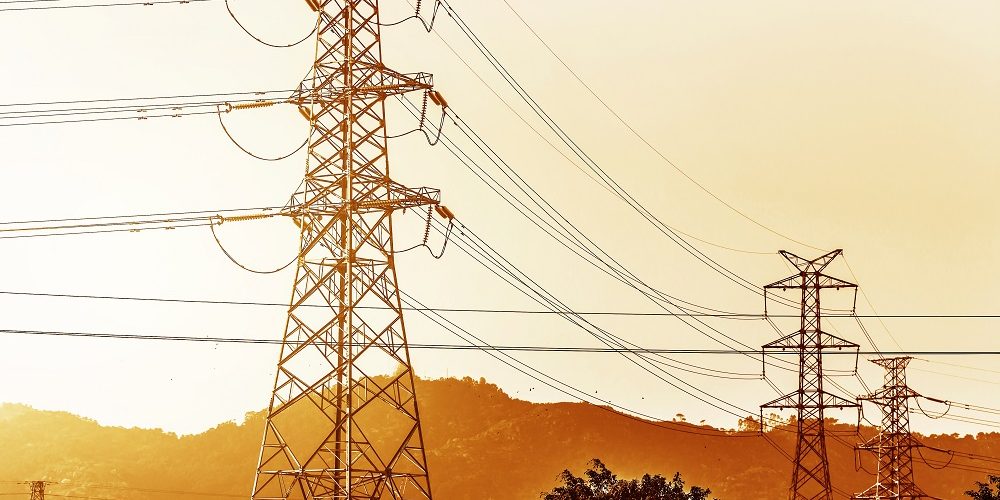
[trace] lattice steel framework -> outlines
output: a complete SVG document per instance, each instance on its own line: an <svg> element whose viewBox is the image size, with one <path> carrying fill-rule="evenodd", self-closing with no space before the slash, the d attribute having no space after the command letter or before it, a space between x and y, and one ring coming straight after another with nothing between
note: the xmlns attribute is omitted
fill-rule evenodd
<svg viewBox="0 0 1000 500"><path fill-rule="evenodd" d="M912 437L909 424L910 416L908 400L920 396L907 386L905 371L912 357L895 357L870 360L886 370L884 385L872 394L862 396L859 400L874 403L881 408L883 416L879 434L859 446L858 449L872 451L878 460L874 484L863 492L853 496L854 499L873 499L884 500L930 498L914 482L912 453L914 448L920 446Z"/></svg>
<svg viewBox="0 0 1000 500"><path fill-rule="evenodd" d="M310 77L300 85L292 100L311 124L307 164L303 184L288 208L300 227L301 245L293 291L252 496L254 500L299 499L431 499L431 493L422 432L394 262L392 214L395 210L439 204L437 190L407 188L389 179L385 113L385 99L404 93L431 89L430 75L396 73L382 64L378 0L306 0L318 16L315 63Z"/></svg>
<svg viewBox="0 0 1000 500"><path fill-rule="evenodd" d="M45 496L45 491L46 485L51 483L46 481L30 481L23 484L29 485L30 491L30 500L44 500Z"/></svg>
<svg viewBox="0 0 1000 500"><path fill-rule="evenodd" d="M785 251L779 253L798 269L799 273L766 286L764 291L796 289L801 289L801 301L800 330L762 347L766 350L797 350L799 359L798 390L763 405L761 409L797 409L797 436L795 459L789 498L796 500L832 500L832 490L825 436L825 410L829 408L846 408L859 406L854 402L824 391L823 351L829 349L859 348L855 344L822 331L821 291L825 289L857 288L854 284L827 275L822 272L842 251L836 250L813 260L807 260Z"/></svg>

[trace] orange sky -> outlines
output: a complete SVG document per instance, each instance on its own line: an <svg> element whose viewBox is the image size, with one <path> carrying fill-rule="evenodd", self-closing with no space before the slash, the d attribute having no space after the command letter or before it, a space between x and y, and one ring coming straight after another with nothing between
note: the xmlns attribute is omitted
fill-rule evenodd
<svg viewBox="0 0 1000 500"><path fill-rule="evenodd" d="M1000 6L994 2L841 2L830 6L784 1L753 2L591 1L569 3L510 1L595 90L680 167L723 199L782 233L823 248L840 248L881 313L992 313L1000 310L996 204L1000 119ZM281 205L296 187L303 171L303 154L278 163L259 163L233 148L212 116L154 121L0 128L2 219L14 220ZM293 88L310 64L311 48L271 49L255 44L232 23L220 2L132 8L0 13L2 103ZM4 336L0 346L0 400L71 411L109 423L195 432L267 405L276 354L274 347L158 344ZM566 216L650 284L685 299L727 310L760 312L761 300L702 267L537 138L438 39L411 23L385 30L385 62L399 71L430 71L453 107ZM500 0L454 0L455 7L543 105L605 169L667 224L703 239L744 250L816 253L762 230L710 198L629 135L530 35ZM286 300L292 275L255 276L230 265L205 230L2 241L0 290L275 301ZM412 135L393 142L393 175L403 183L441 187L444 200L465 223L569 304L580 309L653 310L643 298L581 263L510 209L444 150ZM278 338L283 326L282 309L19 298L0 295L1 328ZM600 396L667 419L679 412L728 427L736 420L665 386L612 354L518 354L519 358ZM454 248L440 262L416 251L397 259L401 286L424 302L443 307L536 308ZM906 350L998 350L993 319L887 319L886 324ZM558 318L461 315L453 319L495 344L595 346L595 341ZM486 376L517 397L541 401L566 399L476 352L414 352L414 365L421 376ZM911 384L923 394L990 406L997 373L920 361L912 364ZM256 267L276 267L291 258L297 231L285 220L224 227L219 233L232 251ZM226 117L236 136L266 156L283 153L299 144L306 127L293 109L274 109ZM310 29L310 11L300 2L233 0L233 9L261 36L281 42L299 38ZM601 318L598 323L645 347L716 348L674 319ZM705 252L757 284L766 284L790 273L777 255L751 255L700 245ZM762 381L721 381L685 375L685 380L751 410L776 394ZM486 81L527 118L531 115L444 16L439 31ZM760 321L719 321L712 324L752 346L764 344L776 334ZM413 313L407 317L412 342L456 344L457 340ZM751 373L760 363L726 356L684 359L690 362ZM976 432L990 428L914 417L920 430ZM400 218L400 246L418 240L422 222L412 214ZM403 132L413 125L401 109L390 108L390 129ZM882 326L872 319L867 325L882 349L895 348ZM386 21L405 16L404 0L384 0ZM995 364L989 356L939 359L989 369ZM845 320L832 323L842 335L862 344L858 327ZM877 368L862 368L871 387L882 379ZM779 376L775 382L790 392L795 380ZM830 271L851 280L842 261ZM843 379L846 390L860 392L858 381Z"/></svg>

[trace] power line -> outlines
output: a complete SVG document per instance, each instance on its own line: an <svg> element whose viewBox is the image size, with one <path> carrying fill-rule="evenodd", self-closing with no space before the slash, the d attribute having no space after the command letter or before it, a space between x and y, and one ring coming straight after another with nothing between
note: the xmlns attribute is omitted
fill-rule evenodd
<svg viewBox="0 0 1000 500"><path fill-rule="evenodd" d="M225 214L237 212L265 211L278 210L283 207L269 206L257 207L226 209L204 210L194 210L171 212L162 212L139 214L96 216L69 218L37 219L33 220L11 221L0 221L0 227L8 225L31 224L38 224L105 220L128 219L156 217L169 217L199 215L208 216L219 214Z"/></svg>
<svg viewBox="0 0 1000 500"><path fill-rule="evenodd" d="M226 337L203 337L180 335L168 335L86 332L14 329L0 329L1 334L79 338L162 341L202 343L263 345L280 345L282 341L278 339L269 339ZM696 349L624 347L581 347L514 345L487 346L486 349L497 351L524 352L578 353L673 354L708 355L761 355L762 351L745 350L741 351L721 349ZM920 351L916 352L882 352L887 355L930 355L951 356L955 355L1000 356L1000 351ZM472 350L480 347L454 344L410 344L410 348L426 350ZM407 310L421 312L440 313L437 309L412 307ZM855 351L831 351L824 355L855 355ZM862 351L861 355L872 355L876 353ZM774 353L777 357L784 354Z"/></svg>
<svg viewBox="0 0 1000 500"><path fill-rule="evenodd" d="M61 3L69 3L64 0L12 0L14 1L0 2L0 12L26 11L56 10L90 8L118 7L141 6L149 6L171 4L177 4L179 5L217 1L218 0L149 0L126 2L104 3L74 4L64 5ZM41 3L46 1L46 5L35 6L5 7L1 4L24 4Z"/></svg>
<svg viewBox="0 0 1000 500"><path fill-rule="evenodd" d="M557 53L507 0L501 0L530 32L563 67L608 111L630 132L658 156L668 165L701 190L743 218L773 234L792 242L816 250L823 250L817 247L788 236L762 223L734 206L713 192L682 169L641 134L606 101ZM731 248L726 249L753 254L762 253Z"/></svg>
<svg viewBox="0 0 1000 500"><path fill-rule="evenodd" d="M662 308L664 301L683 311L692 312L687 306L717 313L726 313L721 310L697 304L665 293L647 284L603 249L567 219L519 175L473 130L452 110L453 122L470 141L524 193L537 208L530 207L473 160L466 152L439 129L438 133L442 139L444 147L503 200L547 235L597 269L651 299ZM409 111L417 117L413 103L403 100Z"/></svg>
<svg viewBox="0 0 1000 500"><path fill-rule="evenodd" d="M708 435L716 437L754 437L757 433L745 434L737 434L714 430L703 430L693 426L662 420L638 411L630 409L607 399L601 398L558 379L518 359L503 351L496 350L479 337L440 314L429 309L419 301L404 292L404 303L414 307L426 317L465 342L520 373L574 399L591 404L593 400L609 406L595 405L596 408L649 425L665 428L689 434Z"/></svg>
<svg viewBox="0 0 1000 500"><path fill-rule="evenodd" d="M90 99L74 100L30 102L16 103L6 103L0 104L0 108L8 107L27 106L39 106L67 104L106 103L151 100L158 100L196 98L215 97L244 96L254 95L262 97L273 93L285 94L293 92L294 90L286 90L248 91L216 93L188 94L184 94L165 96L156 96L117 98Z"/></svg>
<svg viewBox="0 0 1000 500"><path fill-rule="evenodd" d="M489 63L543 122L547 125L572 152L591 169L614 194L682 249L709 267L740 286L756 294L761 293L757 286L719 263L686 241L639 202L589 156L539 104L516 79L447 2L441 0L449 16ZM438 37L443 39L440 34L436 33Z"/></svg>
<svg viewBox="0 0 1000 500"><path fill-rule="evenodd" d="M183 96L165 96L36 102L13 103L0 105L0 127L11 127L54 124L94 122L174 117L219 113L224 106L227 111L233 108L249 107L264 102L273 103L268 98L281 100L285 98L274 94L287 94L292 91L261 91L249 92L203 94L194 94Z"/></svg>
<svg viewBox="0 0 1000 500"><path fill-rule="evenodd" d="M241 29L246 34L256 41L266 46L274 48L289 48L294 47L304 42L313 36L316 32L319 26L318 20L310 32L302 38L297 41L289 43L273 43L264 40L253 33L241 22L233 11L228 0L224 0L227 12L231 18Z"/></svg>
<svg viewBox="0 0 1000 500"><path fill-rule="evenodd" d="M457 158L516 210L554 239L590 264L652 300L654 304L670 313L667 304L684 312L692 312L688 307L674 303L678 302L715 312L721 311L673 297L648 285L603 250L571 223L518 175L482 138L468 127L456 113L452 112L453 121L462 131L497 167L504 171L508 178L517 184L519 189L530 198L535 205L553 221L558 228L548 222L536 211L519 200L477 164L458 146L439 130L445 148ZM691 316L701 327L686 320L687 316L675 316L689 327L726 347L733 347L701 328L709 329L716 334L744 348L748 346L695 317ZM401 99L403 103L416 118L417 111L412 103ZM564 241L540 224L539 220L571 242ZM509 198L500 193L499 188L508 194ZM513 203L512 199L517 201L524 210ZM507 282L516 287L515 283L504 278ZM484 175L494 183L486 181ZM571 247L578 247L583 253ZM614 265L608 263L605 258L611 261ZM538 220L531 217L529 213L535 216ZM476 172L473 166L483 174ZM480 259L472 257L482 264Z"/></svg>
<svg viewBox="0 0 1000 500"><path fill-rule="evenodd" d="M458 226L455 236L454 246L464 251L474 260L495 275L537 303L556 312L561 317L610 348L636 345L596 325L579 315L553 295L536 281L527 275L469 229L463 224L456 222ZM671 386L683 391L672 382L663 378L659 373L671 378L697 392L705 393L672 374L665 372L662 367L650 365L651 361L643 358L642 363L626 356L627 360L643 370ZM461 242L467 232L471 235L467 243ZM673 367L690 373L690 368ZM712 375L695 372L701 375Z"/></svg>
<svg viewBox="0 0 1000 500"><path fill-rule="evenodd" d="M0 290L0 295L57 298L107 300L193 304L274 307L288 307L287 303L277 302L216 299L199 299L135 296L58 293ZM691 316L718 318L764 319L763 314L753 313L714 314L708 313L675 313L654 311L650 312L636 311L595 311L581 310L574 313L587 316L623 316L656 317ZM512 314L525 315L551 315L560 313L549 310L535 309L432 307L428 310L450 313ZM1000 315L882 315L883 318L906 318L910 319L933 318L977 318L1000 319ZM770 318L797 318L798 315L785 314L783 315L769 314ZM851 318L851 316L826 315L825 317ZM860 315L861 318L876 317ZM958 365L970 369L977 368ZM405 310L417 310L412 307ZM937 361L932 362L948 364Z"/></svg>

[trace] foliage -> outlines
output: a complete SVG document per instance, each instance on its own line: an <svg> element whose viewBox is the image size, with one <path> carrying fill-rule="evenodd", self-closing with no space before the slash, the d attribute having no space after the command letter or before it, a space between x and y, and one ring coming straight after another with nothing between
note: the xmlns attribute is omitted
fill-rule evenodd
<svg viewBox="0 0 1000 500"><path fill-rule="evenodd" d="M598 459L593 459L590 463L590 468L584 473L586 479L576 476L567 469L559 475L563 485L544 495L544 500L708 500L711 490L693 486L686 493L684 482L678 472L669 481L663 476L646 474L640 479L627 480L619 479Z"/></svg>
<svg viewBox="0 0 1000 500"><path fill-rule="evenodd" d="M966 495L976 500L1000 500L1000 476L989 475L988 483L976 482L977 490L972 490L966 491ZM994 490L994 486L998 486L996 490Z"/></svg>

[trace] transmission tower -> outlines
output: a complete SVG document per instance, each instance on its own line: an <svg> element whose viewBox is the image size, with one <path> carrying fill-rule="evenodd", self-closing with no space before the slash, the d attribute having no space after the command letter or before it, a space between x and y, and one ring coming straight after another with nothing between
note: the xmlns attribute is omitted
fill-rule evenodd
<svg viewBox="0 0 1000 500"><path fill-rule="evenodd" d="M912 452L914 448L920 446L910 435L908 399L920 396L907 386L905 370L912 357L895 357L870 360L886 370L884 385L872 394L861 397L859 400L874 403L881 408L883 416L879 434L858 447L858 449L872 451L878 460L874 484L863 492L853 496L854 499L874 499L883 500L930 498L914 482Z"/></svg>
<svg viewBox="0 0 1000 500"><path fill-rule="evenodd" d="M287 321L252 494L254 500L299 499L431 499L423 435L394 264L392 217L394 210L439 205L438 190L409 188L390 180L385 112L385 99L414 91L429 92L433 81L428 74L402 74L386 68L382 62L378 0L305 0L318 16L315 62L309 75L290 99L311 124L305 177L287 210L299 225L301 245Z"/></svg>
<svg viewBox="0 0 1000 500"><path fill-rule="evenodd" d="M46 481L30 481L22 483L23 484L28 485L30 489L30 500L44 500L45 496L45 489L47 485L53 483Z"/></svg>
<svg viewBox="0 0 1000 500"><path fill-rule="evenodd" d="M791 500L832 500L832 491L825 435L825 409L858 407L857 403L824 391L823 351L829 349L859 348L855 344L822 331L821 291L825 289L857 288L854 284L827 275L822 272L842 251L836 250L813 260L807 260L785 251L779 253L798 269L799 273L766 286L765 299L769 290L801 289L800 330L763 346L763 350L797 350L799 360L798 387L796 391L763 405L761 409L797 409L797 438L790 495Z"/></svg>

